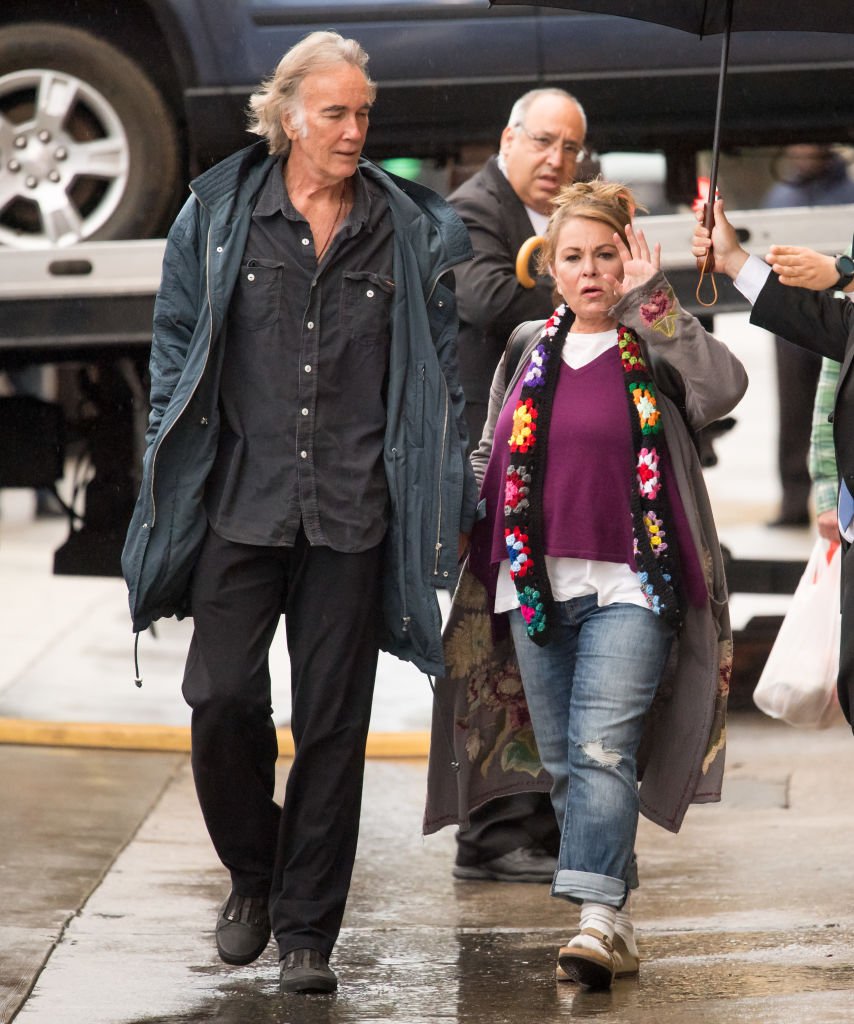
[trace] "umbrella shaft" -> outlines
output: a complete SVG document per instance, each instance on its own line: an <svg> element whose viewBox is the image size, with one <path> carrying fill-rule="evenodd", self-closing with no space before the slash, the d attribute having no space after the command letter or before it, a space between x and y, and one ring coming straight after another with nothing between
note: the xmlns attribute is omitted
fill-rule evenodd
<svg viewBox="0 0 854 1024"><path fill-rule="evenodd" d="M712 210L715 199L720 151L720 139L729 51L731 33L733 0L727 0L726 23L722 43L713 141L706 221L706 225L711 231L712 221Z"/></svg>

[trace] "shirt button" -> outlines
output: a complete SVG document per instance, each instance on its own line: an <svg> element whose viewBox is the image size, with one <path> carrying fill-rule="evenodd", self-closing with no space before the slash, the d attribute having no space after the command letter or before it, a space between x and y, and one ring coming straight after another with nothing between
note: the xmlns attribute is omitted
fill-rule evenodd
<svg viewBox="0 0 854 1024"><path fill-rule="evenodd" d="M301 241L303 246L307 246L310 244L310 240L307 238L302 238Z"/></svg>
<svg viewBox="0 0 854 1024"><path fill-rule="evenodd" d="M438 301L438 306L439 308L443 308L444 304L445 303L441 300Z"/></svg>
<svg viewBox="0 0 854 1024"><path fill-rule="evenodd" d="M200 424L205 426L208 425L208 418L203 416L200 421Z"/></svg>
<svg viewBox="0 0 854 1024"><path fill-rule="evenodd" d="M306 364L304 368L304 369L306 373L310 373L312 368L310 364Z"/></svg>
<svg viewBox="0 0 854 1024"><path fill-rule="evenodd" d="M306 459L307 457L307 452L304 450L300 452L300 454L301 458Z"/></svg>
<svg viewBox="0 0 854 1024"><path fill-rule="evenodd" d="M247 280L251 282L255 280L255 275L251 273L247 275Z"/></svg>
<svg viewBox="0 0 854 1024"><path fill-rule="evenodd" d="M368 298L373 298L375 294L373 290L369 289L370 290L367 290L366 294Z"/></svg>
<svg viewBox="0 0 854 1024"><path fill-rule="evenodd" d="M307 408L303 408L302 410L301 408L301 415L306 416L307 416L309 411Z"/></svg>
<svg viewBox="0 0 854 1024"><path fill-rule="evenodd" d="M309 330L313 329L314 326L314 322L310 321L306 325Z"/></svg>
<svg viewBox="0 0 854 1024"><path fill-rule="evenodd" d="M223 251L223 247L221 246L217 246L216 251L218 253L222 253Z"/></svg>

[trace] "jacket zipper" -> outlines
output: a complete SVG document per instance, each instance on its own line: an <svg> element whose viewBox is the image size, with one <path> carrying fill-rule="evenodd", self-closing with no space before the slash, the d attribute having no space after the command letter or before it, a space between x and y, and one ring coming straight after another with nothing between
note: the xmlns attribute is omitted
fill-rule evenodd
<svg viewBox="0 0 854 1024"><path fill-rule="evenodd" d="M408 609L406 587L405 554L405 545L403 541L403 530L399 529L398 534L400 539L399 544L400 577L401 581L400 591L401 599L401 624L402 632L408 633L410 626L411 618L408 614ZM399 450L395 447L390 450L394 461L394 483L398 508L401 509L401 501L398 462Z"/></svg>
<svg viewBox="0 0 854 1024"><path fill-rule="evenodd" d="M448 427L449 411L449 395L447 386L442 375L444 400L443 429L442 433L441 448L437 487L437 522L434 567L434 576L439 575L439 563L441 552L443 546L441 540L443 505L442 483Z"/></svg>
<svg viewBox="0 0 854 1024"><path fill-rule="evenodd" d="M443 505L441 480L443 471L448 427L449 405L449 395L447 385L444 379L444 374L440 374L443 385L444 397L444 414L441 453L439 468L437 496L437 525L433 576L439 576L439 564L442 548L441 536ZM426 301L429 302L440 280L451 269L449 268L438 273L432 284Z"/></svg>
<svg viewBox="0 0 854 1024"><path fill-rule="evenodd" d="M194 383L185 403L159 441L152 457L150 481L150 492L151 514L149 522L149 530L154 528L156 516L156 508L154 494L154 489L156 462L160 447L177 422L186 410L195 393L204 374L209 357L212 343L213 319L213 313L210 290L210 258L212 223L208 229L206 245L206 294L210 324L204 363L201 370Z"/></svg>

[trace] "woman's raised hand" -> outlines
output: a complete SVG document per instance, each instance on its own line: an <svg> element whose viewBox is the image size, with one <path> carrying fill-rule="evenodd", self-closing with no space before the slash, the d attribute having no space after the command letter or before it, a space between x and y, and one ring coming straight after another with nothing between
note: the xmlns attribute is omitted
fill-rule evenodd
<svg viewBox="0 0 854 1024"><path fill-rule="evenodd" d="M642 230L636 231L630 223L626 228L627 246L616 232L614 236L615 245L623 266L623 277L621 282L611 275L604 275L612 286L618 298L634 288L644 284L660 270L661 250L660 244L656 243L651 252Z"/></svg>

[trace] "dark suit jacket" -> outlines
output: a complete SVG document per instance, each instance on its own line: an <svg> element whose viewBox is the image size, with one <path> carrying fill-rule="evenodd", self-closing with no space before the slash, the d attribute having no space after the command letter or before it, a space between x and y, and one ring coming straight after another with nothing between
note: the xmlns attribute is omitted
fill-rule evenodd
<svg viewBox="0 0 854 1024"><path fill-rule="evenodd" d="M800 346L842 363L833 416L834 442L839 473L854 495L854 375L851 371L854 360L854 303L847 299L834 298L830 293L783 286L772 272L753 306L751 322L785 338Z"/></svg>
<svg viewBox="0 0 854 1024"><path fill-rule="evenodd" d="M460 328L457 345L460 379L467 402L487 405L492 377L511 331L523 321L548 317L554 309L552 278L540 277L534 289L526 289L516 280L515 263L519 248L534 232L527 211L492 156L482 168L447 198L469 230L475 255L473 260L455 268L456 290Z"/></svg>
<svg viewBox="0 0 854 1024"><path fill-rule="evenodd" d="M851 369L854 358L854 303L847 299L834 298L830 293L783 286L772 272L753 306L751 322L803 347L841 362L841 367L833 414L834 444L839 475L854 495L854 374ZM842 617L840 663L837 687L841 706L850 724L854 707L854 547L843 542L841 611Z"/></svg>

